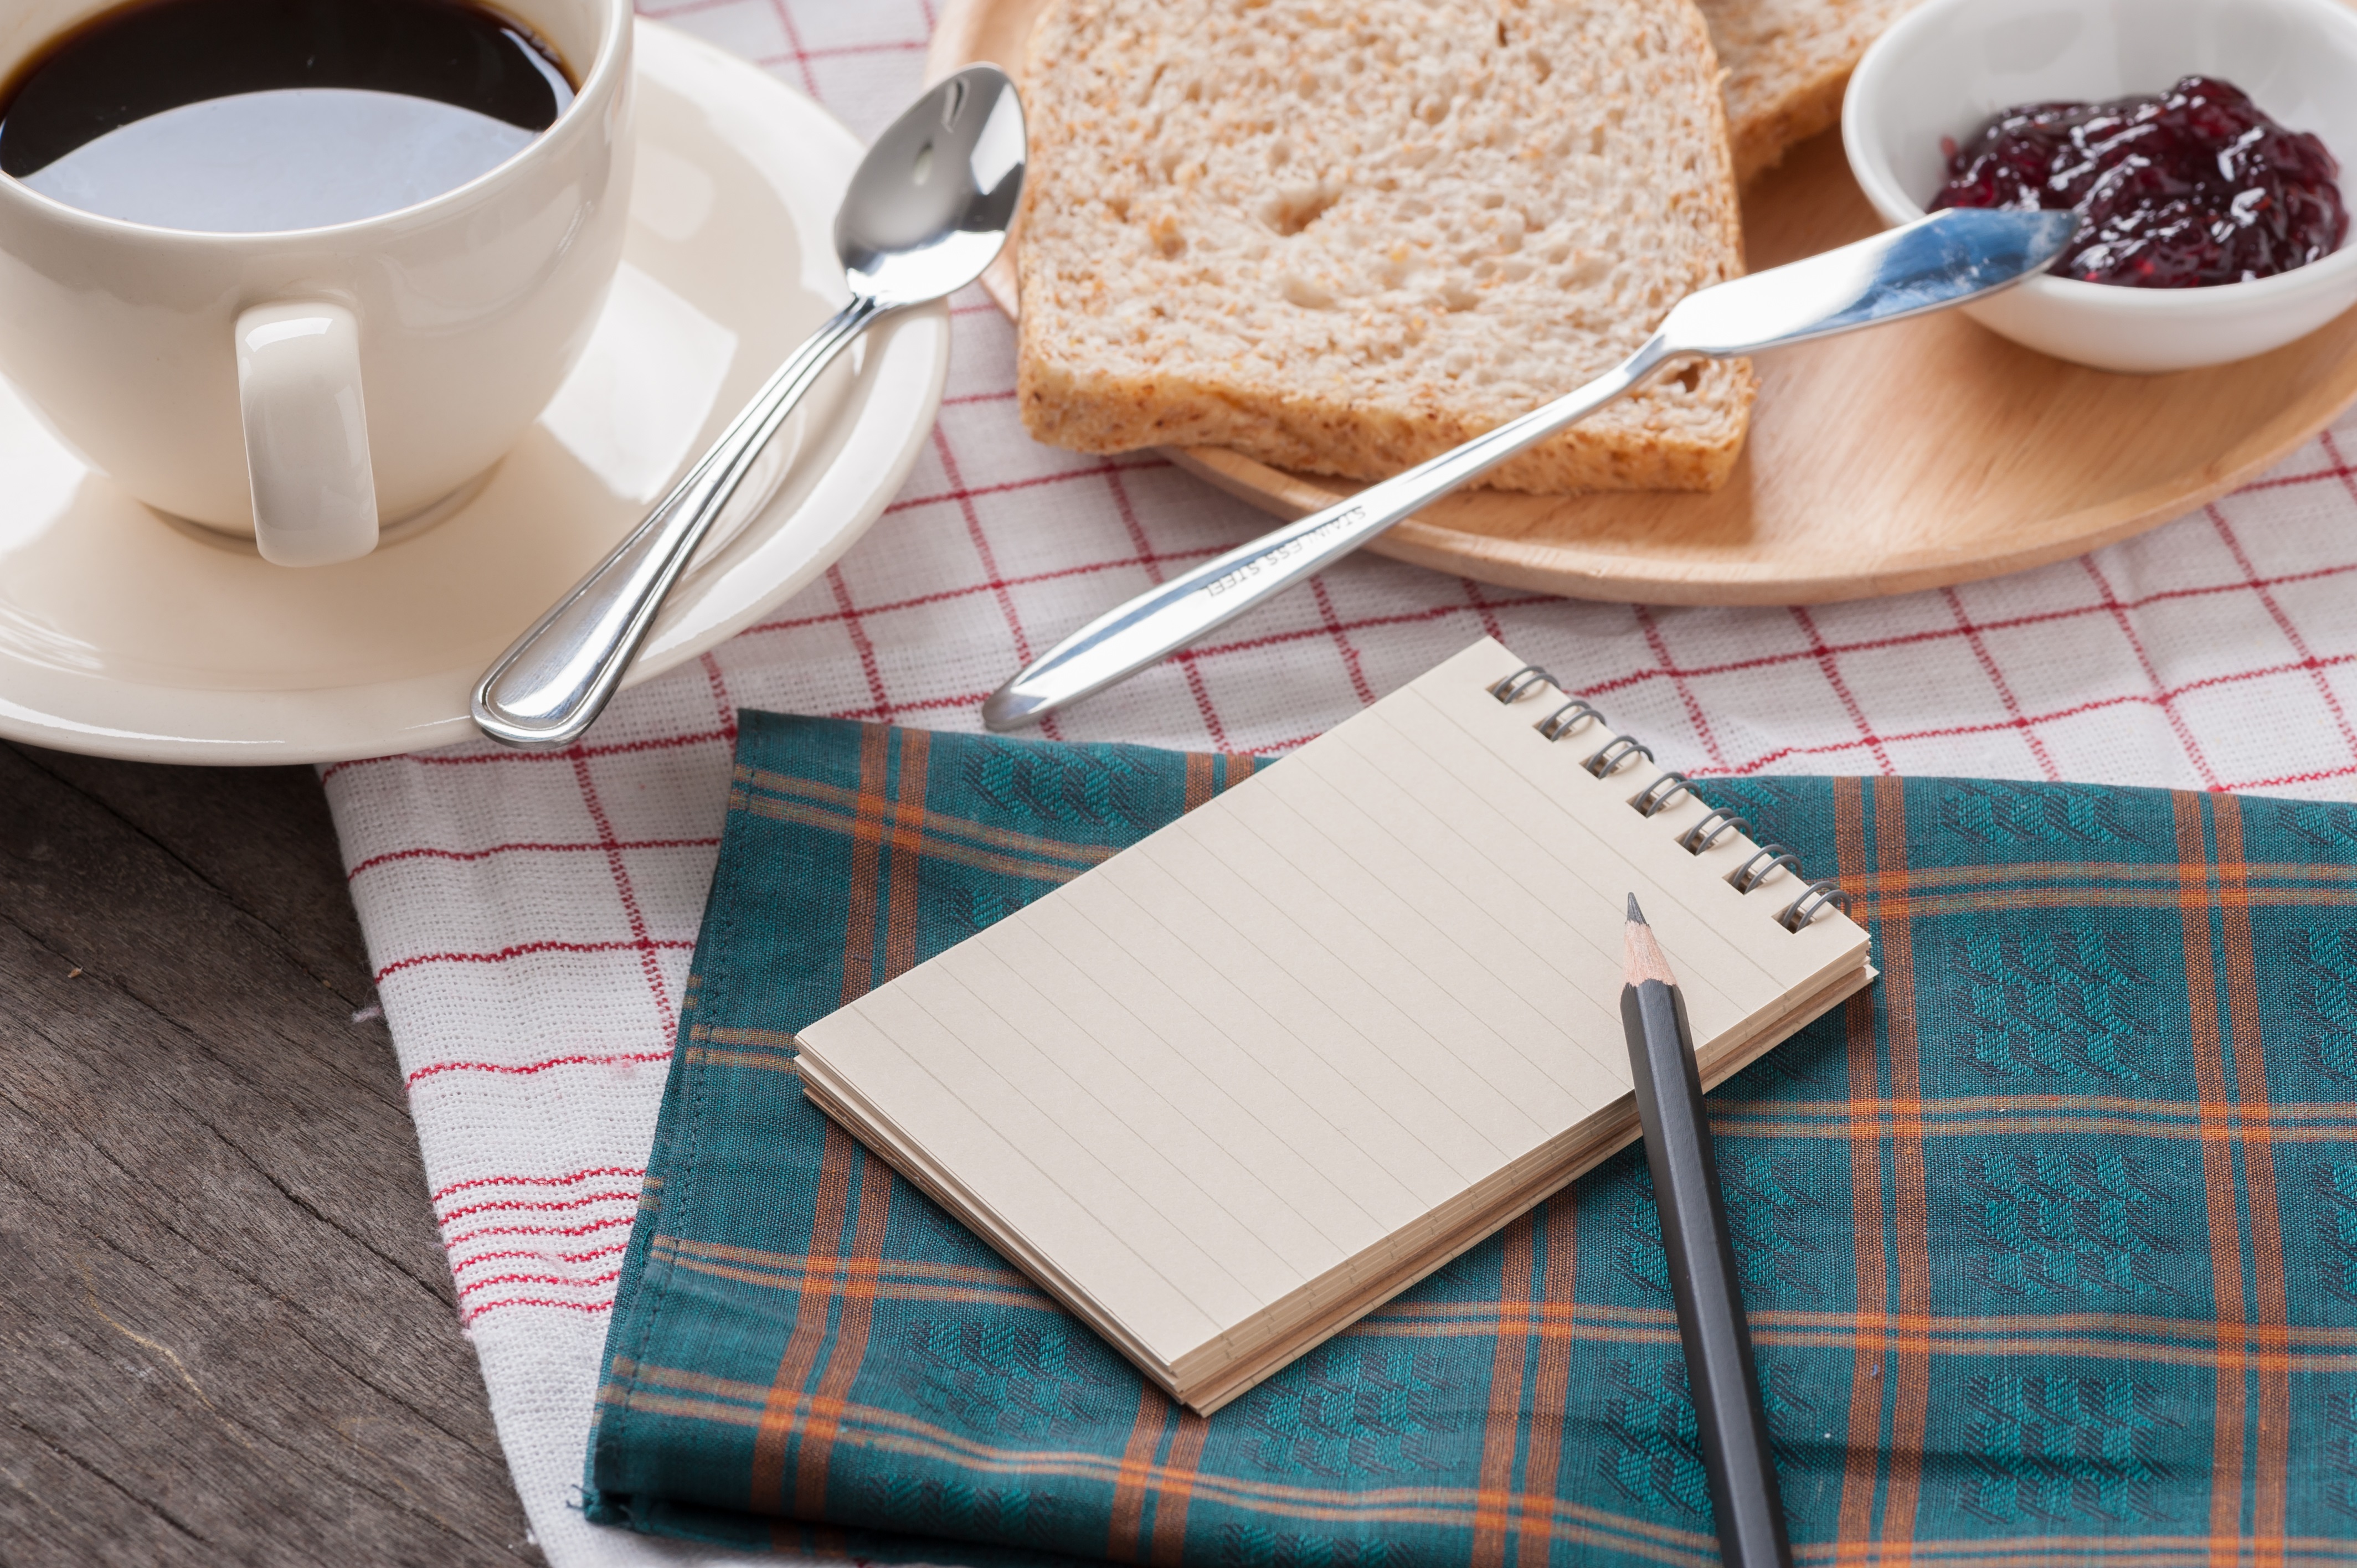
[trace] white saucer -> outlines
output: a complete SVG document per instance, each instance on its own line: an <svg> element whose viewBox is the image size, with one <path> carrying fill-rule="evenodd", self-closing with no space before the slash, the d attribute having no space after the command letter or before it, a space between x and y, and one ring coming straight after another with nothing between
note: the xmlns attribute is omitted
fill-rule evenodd
<svg viewBox="0 0 2357 1568"><path fill-rule="evenodd" d="M91 474L0 382L0 736L59 749L162 762L252 764L327 761L413 750L475 738L468 695L485 666L631 526L791 349L845 297L832 240L833 215L863 147L826 112L749 64L659 24L640 23L639 145L630 232L622 272L582 363L522 443L479 486L348 565L293 570L265 564L248 544L162 518ZM931 430L947 372L949 316L939 305L879 326L816 387L771 449L786 478L769 505L710 542L677 589L626 684L651 678L716 645L825 570L872 522L904 480Z"/></svg>

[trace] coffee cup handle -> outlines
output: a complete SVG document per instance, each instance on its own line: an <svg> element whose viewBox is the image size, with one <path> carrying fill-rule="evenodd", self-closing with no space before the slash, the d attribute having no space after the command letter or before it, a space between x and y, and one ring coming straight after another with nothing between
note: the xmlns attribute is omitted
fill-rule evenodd
<svg viewBox="0 0 2357 1568"><path fill-rule="evenodd" d="M234 330L244 437L257 545L264 560L286 566L322 565L356 559L375 549L379 522L360 370L358 320L350 308L327 301L283 301L251 306L238 317Z"/></svg>

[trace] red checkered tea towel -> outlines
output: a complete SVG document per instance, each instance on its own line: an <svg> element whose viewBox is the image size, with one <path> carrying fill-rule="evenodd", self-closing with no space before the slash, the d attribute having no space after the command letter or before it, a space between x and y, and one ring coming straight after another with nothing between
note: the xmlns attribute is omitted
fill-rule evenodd
<svg viewBox="0 0 2357 1568"><path fill-rule="evenodd" d="M694 1552L585 1523L575 1508L605 1319L631 1219L721 819L737 706L973 729L978 699L1039 649L1153 580L1267 527L1268 520L1147 455L1099 461L1037 446L1015 410L1012 330L977 292L957 301L950 391L928 456L879 524L823 582L696 664L624 696L582 746L553 756L472 746L324 770L383 1004L408 1084L436 1210L504 1444L539 1541L558 1565L690 1561ZM2357 418L2307 446L2266 479L2139 540L2067 564L1953 590L1813 609L1661 609L1576 603L1471 584L1370 557L1348 561L1193 651L1062 715L1050 734L1204 749L1276 751L1301 742L1486 633L1539 661L1696 777L1772 772L1941 773L2345 796L2357 776ZM932 14L925 0L693 0L655 15L758 59L870 137L915 93Z"/></svg>

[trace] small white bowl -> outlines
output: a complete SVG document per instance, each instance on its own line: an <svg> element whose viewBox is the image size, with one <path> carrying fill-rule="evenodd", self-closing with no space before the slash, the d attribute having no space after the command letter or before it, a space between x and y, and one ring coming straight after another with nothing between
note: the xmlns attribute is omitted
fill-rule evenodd
<svg viewBox="0 0 2357 1568"><path fill-rule="evenodd" d="M2339 162L2343 201L2357 202L2357 13L2335 0L1929 0L1894 26L1865 53L1848 88L1841 124L1847 161L1865 195L1889 225L1917 220L1947 177L1942 137L1964 140L1996 113L2025 102L2101 100L2163 90L2188 74L2214 75L2244 90L2260 109L2291 130L2316 133ZM2316 329L2357 302L2357 231L2331 256L2267 279L2190 289L2150 290L2040 275L1964 309L1990 328L2029 348L2099 369L2148 373L2222 363L2263 353Z"/></svg>

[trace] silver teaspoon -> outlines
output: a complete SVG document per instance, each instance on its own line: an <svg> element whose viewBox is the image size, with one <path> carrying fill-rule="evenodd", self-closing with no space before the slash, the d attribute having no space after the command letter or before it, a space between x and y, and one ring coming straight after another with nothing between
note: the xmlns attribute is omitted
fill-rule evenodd
<svg viewBox="0 0 2357 1568"><path fill-rule="evenodd" d="M929 303L976 280L1001 251L1015 214L1028 161L1026 130L1018 95L1006 73L988 64L969 67L933 88L881 134L856 172L835 221L835 241L852 300L805 340L641 524L500 657L474 689L471 713L486 736L522 748L561 746L580 736L600 714L647 637L664 598L791 410L831 361L867 327L894 311Z"/></svg>
<svg viewBox="0 0 2357 1568"><path fill-rule="evenodd" d="M1866 241L1698 291L1675 305L1652 337L1620 365L1570 393L1322 510L1265 534L1139 596L1092 621L1037 659L985 701L981 716L994 732L1024 726L1149 666L1362 544L1448 492L1637 388L1664 366L1683 359L1741 356L1921 314L1990 294L2049 266L2076 230L2072 212L1951 209Z"/></svg>

